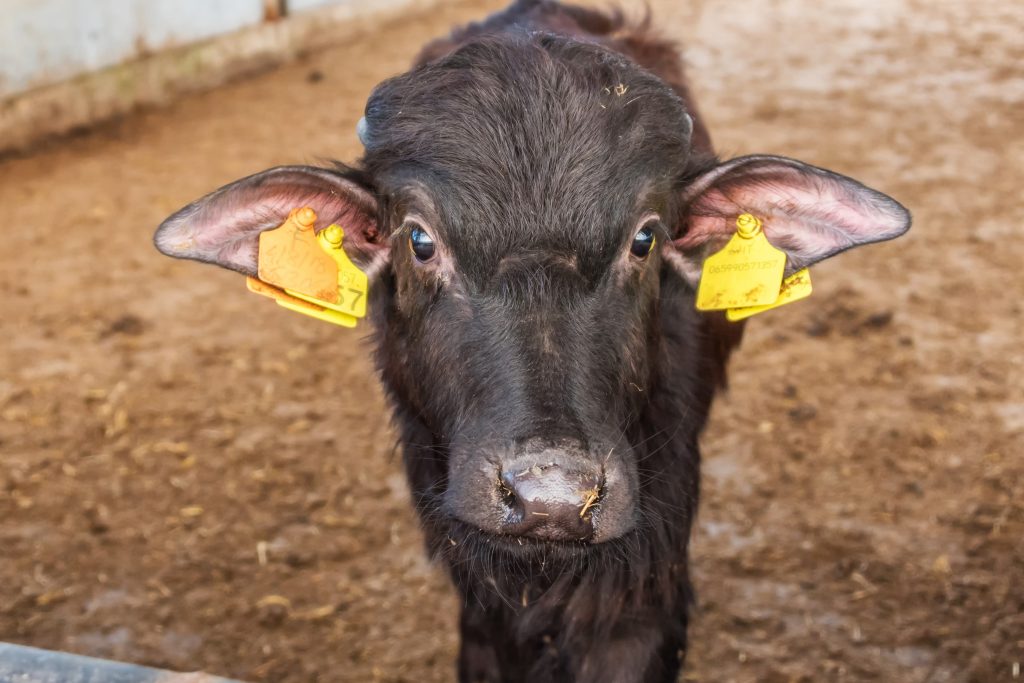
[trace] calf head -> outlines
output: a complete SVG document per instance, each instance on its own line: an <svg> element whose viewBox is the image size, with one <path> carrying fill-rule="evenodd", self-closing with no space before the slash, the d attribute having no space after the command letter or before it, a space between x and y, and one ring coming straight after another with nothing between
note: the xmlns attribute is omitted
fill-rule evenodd
<svg viewBox="0 0 1024 683"><path fill-rule="evenodd" d="M645 497L651 476L643 470L653 432L701 429L711 395L696 339L711 329L691 304L703 260L729 240L736 216L747 211L761 218L768 239L788 255L788 273L854 246L895 237L909 227L909 215L897 202L845 177L786 158L756 155L723 162L690 149L693 120L674 91L650 73L597 45L546 35L522 35L481 38L440 59L380 85L371 96L358 131L366 152L358 167L282 167L244 178L199 200L167 219L155 236L159 250L255 275L258 234L281 223L294 207L312 206L319 216L318 230L336 222L346 227L346 250L370 276L377 364L398 418L418 504L438 529L470 529L498 543L591 546L642 531L649 510ZM680 413L650 420L652 400L671 394Z"/></svg>

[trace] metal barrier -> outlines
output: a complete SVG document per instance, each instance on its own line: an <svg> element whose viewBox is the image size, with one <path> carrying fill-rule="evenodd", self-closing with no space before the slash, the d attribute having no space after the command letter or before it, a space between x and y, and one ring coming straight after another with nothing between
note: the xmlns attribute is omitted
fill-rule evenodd
<svg viewBox="0 0 1024 683"><path fill-rule="evenodd" d="M8 644L0 643L0 683L240 683L203 673L178 673L64 653Z"/></svg>

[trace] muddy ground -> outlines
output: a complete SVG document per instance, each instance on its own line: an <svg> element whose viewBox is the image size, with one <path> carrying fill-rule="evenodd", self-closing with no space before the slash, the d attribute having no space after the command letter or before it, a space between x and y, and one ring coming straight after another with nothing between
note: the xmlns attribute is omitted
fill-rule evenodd
<svg viewBox="0 0 1024 683"><path fill-rule="evenodd" d="M355 124L371 85L403 68L423 41L499 3L487 0L405 20L282 68L0 163L0 330L0 640L260 681L449 681L453 676L456 600L440 570L424 559L381 397L360 335L296 316L246 292L241 276L159 257L149 244L152 230L171 210L225 182L274 164L356 156ZM686 681L1013 681L1024 664L1024 274L1024 172L1024 4L1007 2L834 1L825 6L786 0L682 2L652 1L659 29L686 42L696 90L722 153L775 152L834 168L890 192L913 209L916 224L909 238L842 256L817 268L812 299L755 319L706 437L703 501L693 551L699 595Z"/></svg>

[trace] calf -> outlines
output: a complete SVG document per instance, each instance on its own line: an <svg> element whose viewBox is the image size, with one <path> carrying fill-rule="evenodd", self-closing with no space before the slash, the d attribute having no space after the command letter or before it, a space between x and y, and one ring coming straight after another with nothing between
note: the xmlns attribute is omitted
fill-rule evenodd
<svg viewBox="0 0 1024 683"><path fill-rule="evenodd" d="M674 45L614 15L543 0L519 0L506 10L428 46L414 69L376 87L358 129L366 153L357 165L277 167L232 183L180 210L160 225L155 244L168 255L205 261L251 275L256 274L258 235L278 226L296 206L316 209L318 229L340 223L349 255L370 277L370 306L376 363L397 424L409 481L430 552L444 562L462 598L460 681L675 681L685 652L688 605L692 600L687 551L699 490L699 436L743 325L694 308L702 263L732 237L739 214L759 216L767 239L784 252L787 274L857 245L897 237L909 227L909 213L895 201L846 177L790 159L765 154L719 161L689 93Z"/></svg>

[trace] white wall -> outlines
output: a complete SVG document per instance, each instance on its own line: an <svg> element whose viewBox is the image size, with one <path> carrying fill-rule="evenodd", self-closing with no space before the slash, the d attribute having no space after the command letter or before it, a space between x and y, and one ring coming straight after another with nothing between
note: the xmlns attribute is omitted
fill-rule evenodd
<svg viewBox="0 0 1024 683"><path fill-rule="evenodd" d="M288 16L281 20L264 20L264 6L273 17L282 5L281 0L0 0L0 156L11 150L29 151L38 141L124 115L141 106L164 105L185 94L211 89L242 75L293 59L302 53L331 46L382 22L428 11L452 0L287 0ZM492 5L505 0L485 0Z"/></svg>
<svg viewBox="0 0 1024 683"><path fill-rule="evenodd" d="M265 0L0 0L0 99L21 92L63 81L76 75L120 63L150 52L182 45L263 22ZM354 2L372 2L372 0L292 0L287 4L294 11Z"/></svg>
<svg viewBox="0 0 1024 683"><path fill-rule="evenodd" d="M336 0L288 0L288 8L290 12L302 11L308 9L320 8L332 4L336 4Z"/></svg>

